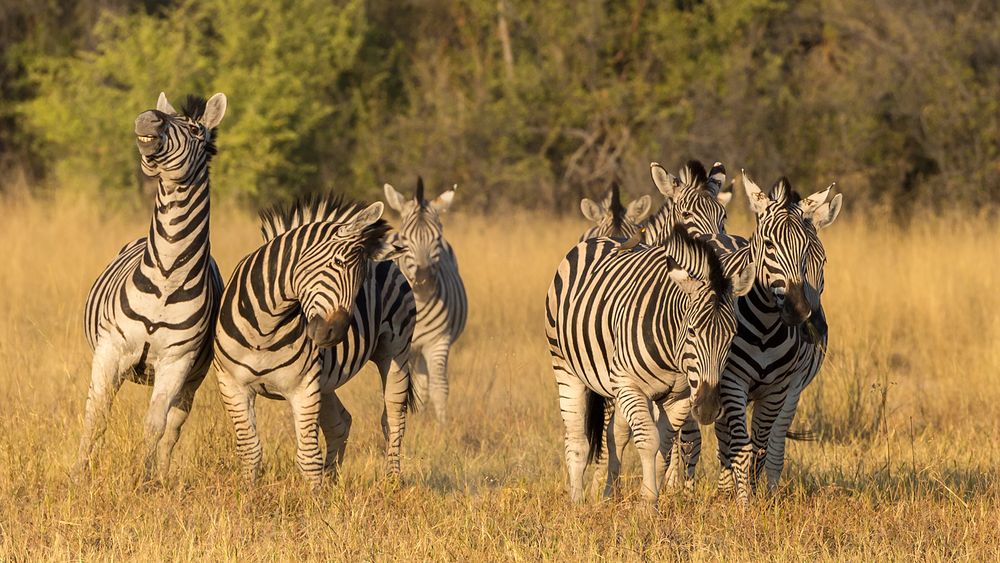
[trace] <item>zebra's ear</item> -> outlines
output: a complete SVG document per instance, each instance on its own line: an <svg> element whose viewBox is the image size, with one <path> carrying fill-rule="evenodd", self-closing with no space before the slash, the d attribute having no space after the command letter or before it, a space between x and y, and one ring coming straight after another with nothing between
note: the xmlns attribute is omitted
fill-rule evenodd
<svg viewBox="0 0 1000 563"><path fill-rule="evenodd" d="M732 285L733 292L735 296L743 296L750 292L755 280L755 264L752 260L748 260L743 264L743 268L734 275L729 278Z"/></svg>
<svg viewBox="0 0 1000 563"><path fill-rule="evenodd" d="M834 183L826 188L817 192L798 202L797 205L803 216L808 218L817 208L827 200L831 191L835 186L837 184Z"/></svg>
<svg viewBox="0 0 1000 563"><path fill-rule="evenodd" d="M717 201L724 207L728 206L731 201L733 196L732 188L735 181L734 179L724 190L719 192L716 196Z"/></svg>
<svg viewBox="0 0 1000 563"><path fill-rule="evenodd" d="M706 189L715 196L719 196L726 179L726 171L724 166L720 161L713 164L706 183Z"/></svg>
<svg viewBox="0 0 1000 563"><path fill-rule="evenodd" d="M811 215L810 219L817 231L825 228L831 225L839 215L842 207L842 194L837 194L832 200L819 206Z"/></svg>
<svg viewBox="0 0 1000 563"><path fill-rule="evenodd" d="M688 272L679 266L673 257L667 256L668 276L680 289L690 296L695 296L701 290L704 285L702 281L696 279L690 276Z"/></svg>
<svg viewBox="0 0 1000 563"><path fill-rule="evenodd" d="M451 190L448 190L442 193L429 203L430 207L440 213L446 212L449 208L453 200L457 187L456 183Z"/></svg>
<svg viewBox="0 0 1000 563"><path fill-rule="evenodd" d="M583 198L581 201L580 206L582 212L585 217L592 222L599 223L602 221L605 214L605 209L599 204L587 198Z"/></svg>
<svg viewBox="0 0 1000 563"><path fill-rule="evenodd" d="M203 115L199 121L209 130L216 128L221 122L225 114L227 107L227 96L223 93L217 93L210 97L206 104L205 110Z"/></svg>
<svg viewBox="0 0 1000 563"><path fill-rule="evenodd" d="M353 217L351 221L341 226L338 230L339 236L349 236L358 234L366 228L380 219L384 210L384 204L381 202L375 202L368 206Z"/></svg>
<svg viewBox="0 0 1000 563"><path fill-rule="evenodd" d="M386 183L384 186L384 190L386 201L390 207L401 214L406 203L406 197L396 190L391 184Z"/></svg>
<svg viewBox="0 0 1000 563"><path fill-rule="evenodd" d="M750 207L753 212L758 215L762 214L766 209L770 201L767 194L754 182L748 176L744 170L741 170L744 186L749 202Z"/></svg>
<svg viewBox="0 0 1000 563"><path fill-rule="evenodd" d="M628 205L626 213L626 218L634 223L639 223L641 219L648 213L652 205L652 200L649 195L645 195L633 201Z"/></svg>
<svg viewBox="0 0 1000 563"><path fill-rule="evenodd" d="M662 195L670 199L674 198L679 194L680 183L679 179L666 171L660 164L654 162L650 164L651 170L651 175L655 185Z"/></svg>
<svg viewBox="0 0 1000 563"><path fill-rule="evenodd" d="M160 92L157 102L156 109L161 112L170 115L175 115L178 113L169 102L164 92Z"/></svg>
<svg viewBox="0 0 1000 563"><path fill-rule="evenodd" d="M385 245L371 258L376 261L385 261L394 260L404 254L407 250L405 246L390 243Z"/></svg>

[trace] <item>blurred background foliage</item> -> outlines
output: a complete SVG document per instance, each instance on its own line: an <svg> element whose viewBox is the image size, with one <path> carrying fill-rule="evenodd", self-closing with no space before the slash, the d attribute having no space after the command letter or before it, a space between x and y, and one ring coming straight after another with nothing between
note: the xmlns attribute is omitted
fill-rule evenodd
<svg viewBox="0 0 1000 563"><path fill-rule="evenodd" d="M360 197L378 197L383 181L408 190L419 172L437 189L458 182L463 206L486 211L516 207L576 212L579 197L596 195L618 178L633 196L652 191L648 162L663 161L672 171L687 158L724 161L733 173L743 167L764 182L786 174L806 192L836 180L852 201L904 210L914 205L955 208L992 206L1000 192L1000 5L992 1L873 0L699 0L543 3L508 0L174 0L0 0L0 190L92 190L111 203L134 200L143 191L131 127L135 115L153 106L161 89L177 104L186 93L226 92L230 101L213 170L214 195L253 206L289 199L303 192L332 188Z"/></svg>

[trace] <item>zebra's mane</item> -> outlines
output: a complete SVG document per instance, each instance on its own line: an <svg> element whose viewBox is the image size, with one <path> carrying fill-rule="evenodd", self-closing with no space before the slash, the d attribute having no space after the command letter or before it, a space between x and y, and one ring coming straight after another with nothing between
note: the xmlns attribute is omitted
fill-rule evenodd
<svg viewBox="0 0 1000 563"><path fill-rule="evenodd" d="M772 187L770 194L774 200L781 208L790 209L801 201L801 195L793 188L791 183L787 177L781 176Z"/></svg>
<svg viewBox="0 0 1000 563"><path fill-rule="evenodd" d="M697 160L689 160L679 173L679 179L684 186L691 188L702 187L706 185L708 178L706 170L703 164Z"/></svg>
<svg viewBox="0 0 1000 563"><path fill-rule="evenodd" d="M348 221L365 208L366 204L348 200L340 194L326 194L322 195L310 195L298 199L289 207L278 205L260 212L261 232L265 242L270 241L281 234L303 225L322 222L339 223ZM361 242L367 255L372 256L384 247L390 226L383 218L364 228L361 235Z"/></svg>
<svg viewBox="0 0 1000 563"><path fill-rule="evenodd" d="M698 254L703 255L707 268L707 280L714 292L718 295L724 295L731 290L731 281L725 274L724 266L716 248L709 242L695 237L688 233L683 224L679 223L674 226L671 237L679 241L684 245L695 248Z"/></svg>
<svg viewBox="0 0 1000 563"><path fill-rule="evenodd" d="M609 203L607 207L612 219L612 228L617 232L622 232L626 213L626 208L622 205L620 197L620 187L618 182L614 182L611 187L609 195Z"/></svg>

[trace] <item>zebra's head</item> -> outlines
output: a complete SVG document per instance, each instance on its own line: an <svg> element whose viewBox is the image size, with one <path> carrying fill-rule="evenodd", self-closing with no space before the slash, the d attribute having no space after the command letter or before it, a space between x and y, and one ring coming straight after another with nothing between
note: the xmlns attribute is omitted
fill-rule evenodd
<svg viewBox="0 0 1000 563"><path fill-rule="evenodd" d="M690 235L705 235L725 232L726 211L725 206L731 200L732 192L722 190L726 179L726 171L722 163L716 162L707 174L700 161L691 160L681 169L679 177L671 174L658 163L651 163L651 175L656 187L665 198L663 206L656 214L660 223L666 227L661 234L668 237L674 225L682 224Z"/></svg>
<svg viewBox="0 0 1000 563"><path fill-rule="evenodd" d="M292 273L292 287L306 320L306 335L320 347L332 347L342 342L346 335L352 319L354 304L371 262L385 250L388 224L382 220L383 203L377 202L363 208L342 222L329 224L323 238L317 241L304 241Z"/></svg>
<svg viewBox="0 0 1000 563"><path fill-rule="evenodd" d="M826 260L825 252L818 236L818 231L832 224L841 210L842 198L841 193L827 201L834 184L803 199L793 189L787 178L781 177L767 194L744 173L743 180L750 206L758 219L749 243L757 266L756 279L779 310L782 321L791 326L797 326L808 320L820 308L820 297L823 290L823 270Z"/></svg>
<svg viewBox="0 0 1000 563"><path fill-rule="evenodd" d="M651 196L645 195L631 202L627 207L622 205L620 197L620 186L615 182L601 203L597 203L587 198L582 199L580 205L583 215L595 224L581 236L581 242L592 238L609 237L627 238L633 235L638 229L638 225L651 207Z"/></svg>
<svg viewBox="0 0 1000 563"><path fill-rule="evenodd" d="M441 215L447 211L454 197L457 186L438 195L435 199L428 201L424 198L424 187L422 178L418 178L414 196L409 200L390 185L385 183L384 188L387 204L401 215L401 223L396 236L395 243L406 249L397 262L418 298L427 299L438 290L439 279L438 272L442 258L446 252Z"/></svg>
<svg viewBox="0 0 1000 563"><path fill-rule="evenodd" d="M215 153L215 129L223 119L227 106L227 99L224 93L217 93L208 100L190 95L179 113L161 91L155 109L145 111L136 117L134 129L143 172L148 176L161 178L161 184L174 185L187 185L203 180L199 176L207 173L207 163Z"/></svg>
<svg viewBox="0 0 1000 563"><path fill-rule="evenodd" d="M685 270L671 256L667 260L668 277L687 295L681 325L684 331L680 349L680 364L691 390L692 413L703 424L711 424L718 416L721 409L719 382L737 326L734 302L737 296L746 294L752 288L754 268L749 251L745 248L732 252L721 250L702 237L688 241L690 266ZM689 272L700 272L696 278ZM680 235L686 234L678 228Z"/></svg>

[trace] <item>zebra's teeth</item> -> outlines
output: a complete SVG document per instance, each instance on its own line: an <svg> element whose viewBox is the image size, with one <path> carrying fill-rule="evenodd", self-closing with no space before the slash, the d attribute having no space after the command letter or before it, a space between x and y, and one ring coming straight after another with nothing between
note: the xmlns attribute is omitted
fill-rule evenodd
<svg viewBox="0 0 1000 563"><path fill-rule="evenodd" d="M146 143L151 142L153 141L155 137L153 136L139 136L137 137L140 142Z"/></svg>

